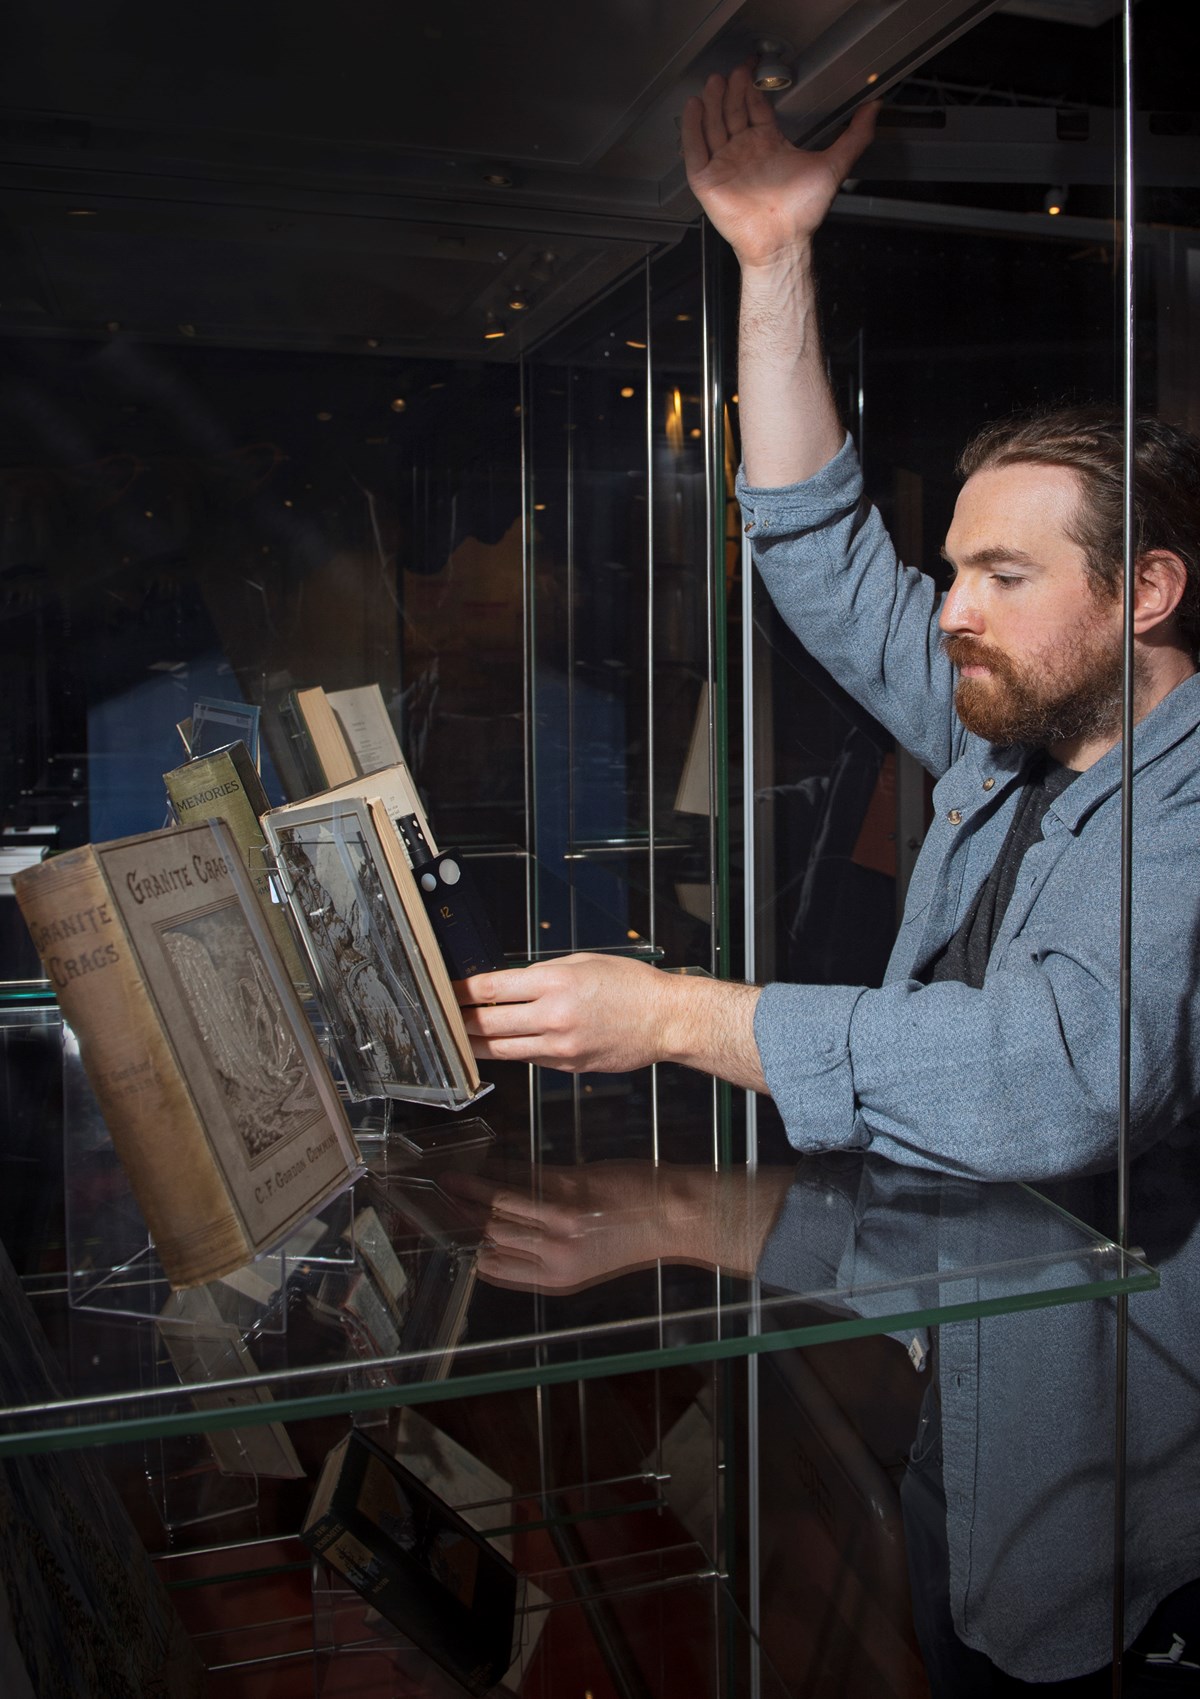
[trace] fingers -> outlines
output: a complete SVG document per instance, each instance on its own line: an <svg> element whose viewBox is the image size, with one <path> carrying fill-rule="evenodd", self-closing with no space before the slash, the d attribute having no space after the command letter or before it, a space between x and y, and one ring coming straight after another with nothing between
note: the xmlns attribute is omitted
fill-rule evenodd
<svg viewBox="0 0 1200 1699"><path fill-rule="evenodd" d="M724 105L727 86L725 78L715 74L707 79L702 97L704 136L710 154L714 154L724 147L730 136L725 122Z"/></svg>
<svg viewBox="0 0 1200 1699"><path fill-rule="evenodd" d="M839 183L845 179L873 139L882 102L874 99L859 107L854 114L847 128L825 151L825 158Z"/></svg>
<svg viewBox="0 0 1200 1699"><path fill-rule="evenodd" d="M722 103L722 116L727 135L738 135L750 125L750 118L747 106L747 89L754 87L747 67L743 65L735 68L725 85Z"/></svg>
<svg viewBox="0 0 1200 1699"><path fill-rule="evenodd" d="M693 179L709 164L710 154L704 135L704 107L699 97L693 96L686 101L681 120L681 151L689 180Z"/></svg>
<svg viewBox="0 0 1200 1699"><path fill-rule="evenodd" d="M460 1004L466 1007L509 1003L514 1004L529 1002L544 988L540 983L543 977L541 969L536 967L507 969L475 975L453 983Z"/></svg>
<svg viewBox="0 0 1200 1699"><path fill-rule="evenodd" d="M526 1003L497 1003L480 1006L468 1006L462 1010L465 1029L469 1036L493 1039L540 1036L543 1023L533 1014L534 1006Z"/></svg>

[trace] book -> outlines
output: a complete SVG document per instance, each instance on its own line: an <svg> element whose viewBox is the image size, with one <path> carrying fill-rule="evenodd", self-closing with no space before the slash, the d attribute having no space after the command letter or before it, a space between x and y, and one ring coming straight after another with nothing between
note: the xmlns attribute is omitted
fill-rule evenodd
<svg viewBox="0 0 1200 1699"><path fill-rule="evenodd" d="M245 742L237 741L185 762L162 776L176 821L184 825L214 817L223 818L237 844L242 867L246 870L273 937L294 984L303 996L308 990L307 972L291 930L286 908L273 897L266 841L260 821L271 805Z"/></svg>
<svg viewBox="0 0 1200 1699"><path fill-rule="evenodd" d="M16 894L51 985L76 1036L83 1064L169 1282L175 1289L208 1283L270 1248L354 1179L360 1167L346 1116L226 827L218 820L75 849L15 876Z"/></svg>
<svg viewBox="0 0 1200 1699"><path fill-rule="evenodd" d="M316 790L327 789L353 779L360 774L350 745L322 687L316 686L290 692L284 705L285 718L299 747L302 763Z"/></svg>
<svg viewBox="0 0 1200 1699"><path fill-rule="evenodd" d="M355 688L326 692L326 698L334 713L360 773L367 774L405 761L402 750L378 683Z"/></svg>
<svg viewBox="0 0 1200 1699"><path fill-rule="evenodd" d="M513 1659L518 1576L511 1565L489 1542L397 1458L356 1427L327 1456L300 1537L405 1636L474 1694L482 1694L504 1676Z"/></svg>
<svg viewBox="0 0 1200 1699"><path fill-rule="evenodd" d="M372 798L380 801L402 840L404 836L400 822L416 820L415 829L425 840L427 854L437 855L438 851L419 796L406 763L402 760L368 775L360 776L304 800L310 802L327 798ZM275 815L298 804L286 804L283 809L270 811ZM405 845L406 859L412 865L412 857Z"/></svg>
<svg viewBox="0 0 1200 1699"><path fill-rule="evenodd" d="M360 1097L383 1096L461 1108L484 1091L458 1004L398 834L382 801L337 791L267 813L263 825L276 859L276 869L307 950L322 1009L334 1038L350 1090Z"/></svg>
<svg viewBox="0 0 1200 1699"><path fill-rule="evenodd" d="M205 1680L202 1664L95 1449L82 1449L0 1458L0 1690L7 1699L52 1695L65 1699L113 1699L114 1695L170 1695L172 1699L200 1699ZM4 1249L0 1245L0 1406L13 1407L65 1399L67 1393L48 1341Z"/></svg>

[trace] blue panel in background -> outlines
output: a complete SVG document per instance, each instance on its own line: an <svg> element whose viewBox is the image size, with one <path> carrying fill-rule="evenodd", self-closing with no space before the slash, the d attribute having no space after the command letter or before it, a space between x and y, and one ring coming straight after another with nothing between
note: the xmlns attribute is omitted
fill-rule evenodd
<svg viewBox="0 0 1200 1699"><path fill-rule="evenodd" d="M158 829L171 823L162 776L187 758L175 725L191 715L197 697L213 697L231 701L243 699L228 664L219 650L169 669L152 671L138 686L88 707L88 768L89 836L94 843ZM261 775L272 805L286 800L278 777L264 746Z"/></svg>

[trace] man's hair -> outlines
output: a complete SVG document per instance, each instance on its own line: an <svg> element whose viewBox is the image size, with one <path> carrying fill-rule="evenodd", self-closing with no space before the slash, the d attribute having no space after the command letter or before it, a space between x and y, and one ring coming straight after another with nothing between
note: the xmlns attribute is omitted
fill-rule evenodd
<svg viewBox="0 0 1200 1699"><path fill-rule="evenodd" d="M962 451L957 469L962 480L981 470L1018 464L1063 466L1077 473L1082 488L1077 514L1068 534L1084 550L1086 569L1098 593L1113 596L1120 585L1123 571L1124 423L1118 411L1100 406L1077 406L1024 415L985 426ZM1138 417L1134 429L1134 543L1136 556L1159 548L1177 554L1186 568L1186 585L1175 616L1181 640L1195 656L1200 647L1200 440L1185 430L1149 417Z"/></svg>

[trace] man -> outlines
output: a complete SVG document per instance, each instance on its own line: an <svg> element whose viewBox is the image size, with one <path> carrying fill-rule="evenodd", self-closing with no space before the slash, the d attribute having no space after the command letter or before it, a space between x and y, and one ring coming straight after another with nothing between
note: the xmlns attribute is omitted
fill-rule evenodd
<svg viewBox="0 0 1200 1699"><path fill-rule="evenodd" d="M1122 440L1119 427L1096 411L1066 414L983 433L963 456L965 480L944 549L955 578L940 604L930 578L901 567L862 486L827 383L817 328L811 239L874 129L874 108L864 108L825 153L791 149L745 69L710 82L684 113L683 148L693 190L742 265L740 408L745 463L739 489L758 567L781 612L814 655L937 776L934 821L922 850L883 987L745 986L674 979L637 963L583 956L465 982L475 1053L581 1071L625 1070L669 1059L773 1096L800 1151L868 1147L898 1163L978 1177L1062 1182L1113 1169L1118 1106ZM1200 1091L1200 907L1194 897L1200 839L1200 687L1195 660L1200 583L1200 448L1183 434L1146 422L1136 441L1140 533L1134 591L1135 709L1135 857L1132 1129L1141 1167L1133 1207L1162 1192L1173 1156L1187 1152ZM1020 1573L1005 1531L977 1524L964 1388L978 1383L980 1351L942 1330L946 1499L925 1519L949 1546L946 1621L922 1629L936 1692L985 1691L973 1647L1027 1682L1052 1683L1093 1672L1105 1659L1095 1548L1104 1526L1082 1488L1065 1519L1025 1538L1035 1560ZM1187 1211L1163 1254L1174 1266L1145 1323L1146 1359L1134 1390L1180 1441L1179 1492L1198 1485L1194 1382L1168 1348L1200 1289L1200 1231ZM1161 1477L1132 1518L1128 1631L1141 1631L1155 1603L1200 1573L1200 1539L1161 1496ZM1079 1548L1060 1560L1073 1619L1031 1630L1049 1547L1068 1536ZM1105 1325L1046 1323L1039 1337L1085 1373L1110 1348ZM1076 1462L1066 1441L1045 1468L1046 1493L1063 1492ZM944 1675L932 1639L950 1640ZM1053 1451L1060 1423L1049 1422L1043 1452Z"/></svg>

